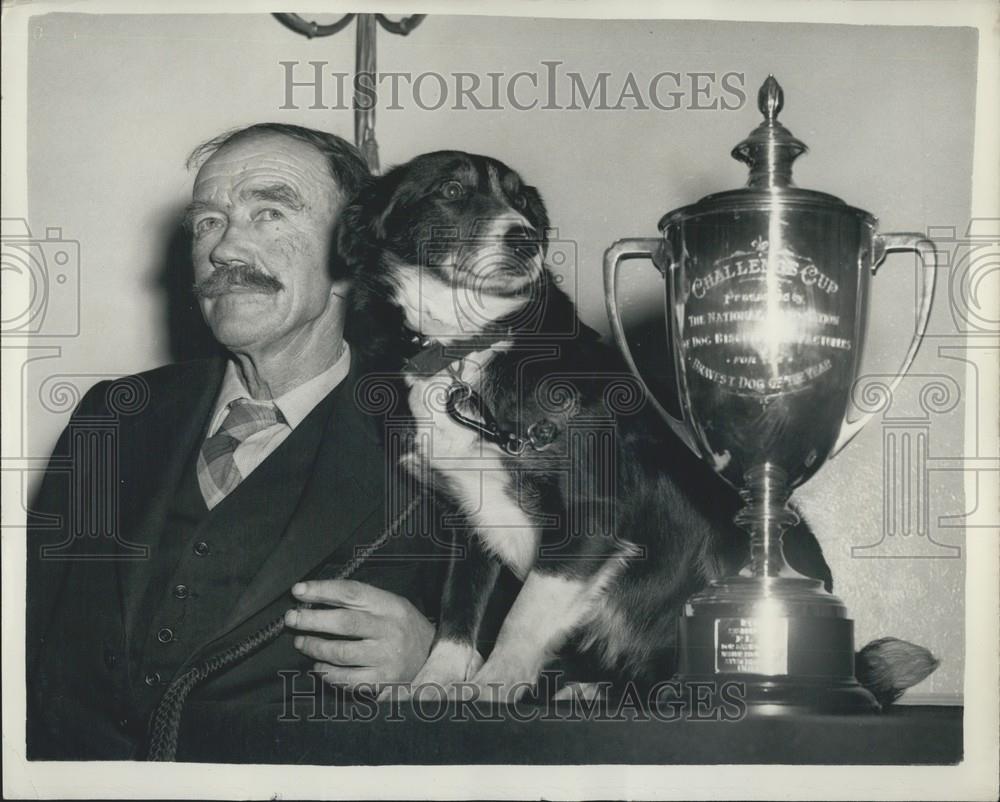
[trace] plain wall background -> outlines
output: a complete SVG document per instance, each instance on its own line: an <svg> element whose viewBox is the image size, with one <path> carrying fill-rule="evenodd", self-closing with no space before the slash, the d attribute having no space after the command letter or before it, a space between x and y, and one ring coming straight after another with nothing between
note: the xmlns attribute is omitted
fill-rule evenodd
<svg viewBox="0 0 1000 802"><path fill-rule="evenodd" d="M781 81L787 99L780 119L812 149L795 164L796 184L832 193L879 216L884 231L953 227L963 233L969 218L976 51L975 30L656 21L589 21L432 15L406 39L378 31L378 66L381 71L543 73L542 60L558 60L591 83L598 72L609 71L612 104L629 70L644 84L658 71L744 73L747 101L740 110L551 110L515 111L421 110L402 92L402 110L387 110L388 96L379 100L377 132L384 167L428 150L456 148L486 153L506 161L541 189L560 238L576 243L576 270L564 269L586 322L607 332L600 267L604 249L621 236L653 236L661 214L715 191L742 186L747 172L728 153L759 121L755 91L770 71ZM198 321L186 292L184 242L177 232L177 214L187 201L193 176L183 165L193 146L226 128L266 120L292 122L352 136L353 114L348 110L310 110L311 92L297 89L300 110L280 110L285 94L282 61L302 61L296 78L311 76L310 60L328 61L327 71L353 71L354 26L334 37L306 40L265 15L148 16L53 14L33 19L29 61L29 224L37 240L52 226L80 245L79 283L53 289L80 293L80 334L43 341L60 348L60 356L30 363L25 386L29 455L45 456L72 409L74 396L100 378L148 369L196 352ZM924 537L885 536L884 506L909 502L886 498L885 433L926 425L930 458L959 457L963 447L963 406L929 402L923 388L936 381L952 396L963 391L965 363L944 357L938 347L956 342L945 266L936 301L930 337L882 422L875 422L795 496L820 537L840 594L855 620L857 646L887 633L928 645L944 662L919 694L957 695L962 692L964 563ZM893 255L874 280L864 373L894 372L913 328L915 260ZM913 511L926 499L931 538L939 544L962 546L961 516L976 504L964 498L959 471L933 471ZM635 313L659 309L662 291L653 267L632 262L623 290ZM862 557L851 549L881 543Z"/></svg>

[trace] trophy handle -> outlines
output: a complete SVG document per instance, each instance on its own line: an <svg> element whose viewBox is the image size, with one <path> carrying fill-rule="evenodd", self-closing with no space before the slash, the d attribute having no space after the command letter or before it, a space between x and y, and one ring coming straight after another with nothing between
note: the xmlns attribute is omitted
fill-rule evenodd
<svg viewBox="0 0 1000 802"><path fill-rule="evenodd" d="M659 261L664 257L661 238L627 238L618 240L604 253L604 277L606 306L613 336L630 370L642 385L647 397L672 430L695 454L699 452L694 440L683 420L672 415L660 404L643 379L635 362L626 339L623 325L618 311L617 292L617 277L619 264L623 259L639 257L650 259L664 277L668 280L666 266Z"/></svg>
<svg viewBox="0 0 1000 802"><path fill-rule="evenodd" d="M908 372L915 358L929 323L931 308L936 282L937 249L931 240L918 233L888 233L875 235L872 269L873 276L889 252L910 251L917 252L923 265L919 280L920 297L916 328L900 369L890 383L889 390L890 396ZM835 456L874 418L875 412L867 412L853 422L844 421L836 442L830 454L830 458Z"/></svg>

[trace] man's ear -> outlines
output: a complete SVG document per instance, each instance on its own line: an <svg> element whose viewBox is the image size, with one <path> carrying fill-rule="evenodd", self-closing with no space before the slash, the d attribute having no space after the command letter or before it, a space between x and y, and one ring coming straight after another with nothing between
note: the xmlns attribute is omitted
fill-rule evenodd
<svg viewBox="0 0 1000 802"><path fill-rule="evenodd" d="M350 299L353 286L353 281L349 279L341 279L335 278L335 279L330 291L332 295L342 300Z"/></svg>

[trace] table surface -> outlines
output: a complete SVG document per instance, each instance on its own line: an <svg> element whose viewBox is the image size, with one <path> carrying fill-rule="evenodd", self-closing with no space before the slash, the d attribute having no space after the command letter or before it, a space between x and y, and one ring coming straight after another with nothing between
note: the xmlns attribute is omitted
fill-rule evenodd
<svg viewBox="0 0 1000 802"><path fill-rule="evenodd" d="M538 764L955 764L963 755L962 707L896 706L881 714L864 716L804 715L782 717L750 716L735 721L703 720L692 715L610 708L600 718L563 703L545 708L509 708L442 705L434 701L417 708L409 703L339 707L319 711L299 706L287 712L278 707L189 702L182 720L177 760L188 762L253 763L333 765Z"/></svg>

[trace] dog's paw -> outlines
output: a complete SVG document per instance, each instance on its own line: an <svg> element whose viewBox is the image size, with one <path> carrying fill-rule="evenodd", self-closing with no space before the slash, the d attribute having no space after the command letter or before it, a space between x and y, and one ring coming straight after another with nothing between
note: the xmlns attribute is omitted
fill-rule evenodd
<svg viewBox="0 0 1000 802"><path fill-rule="evenodd" d="M482 658L472 644L451 640L439 640L432 648L428 658L408 686L397 689L396 698L401 701L413 699L420 702L461 699L469 696L469 685L467 681L479 670L483 663Z"/></svg>
<svg viewBox="0 0 1000 802"><path fill-rule="evenodd" d="M517 701L536 685L541 666L532 666L520 661L508 659L495 652L472 678L472 682L476 689L478 699L495 704L511 704Z"/></svg>
<svg viewBox="0 0 1000 802"><path fill-rule="evenodd" d="M593 701L603 698L605 694L605 690L599 683L579 682L569 682L557 691L552 697L554 701L568 701L572 700L581 701Z"/></svg>
<svg viewBox="0 0 1000 802"><path fill-rule="evenodd" d="M433 647L424 664L411 682L411 689L418 686L433 685L443 688L449 688L455 683L464 681L476 673L482 665L482 658L472 644L450 640L439 640Z"/></svg>

